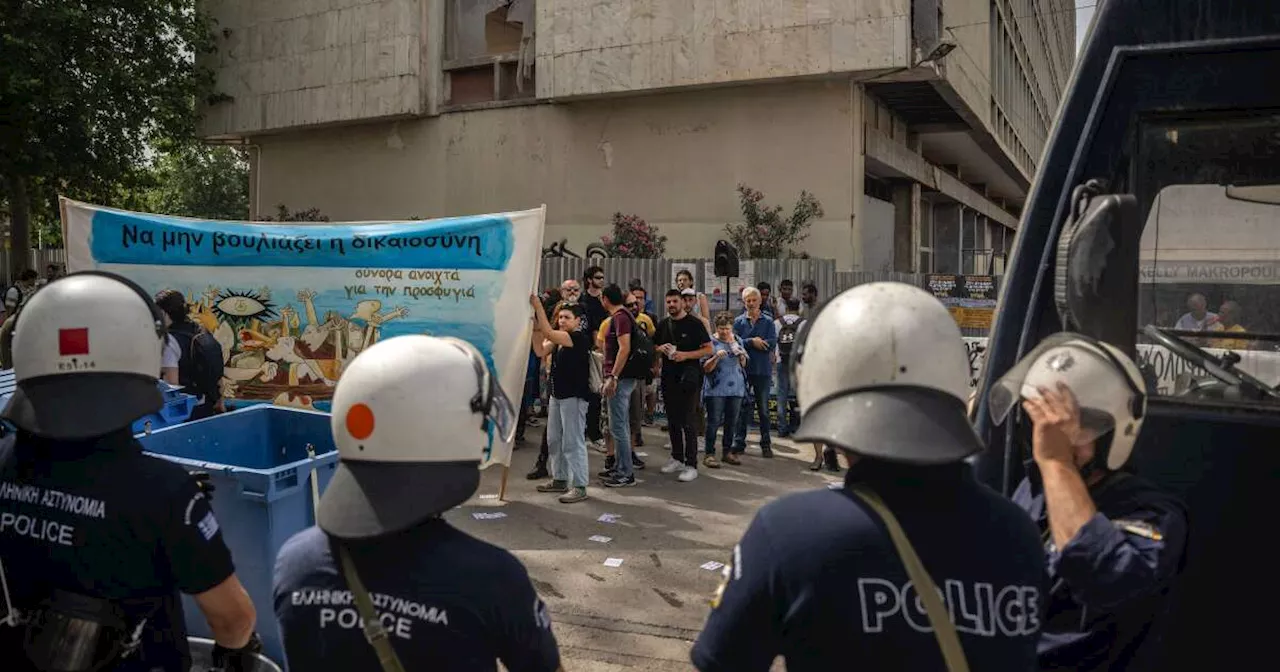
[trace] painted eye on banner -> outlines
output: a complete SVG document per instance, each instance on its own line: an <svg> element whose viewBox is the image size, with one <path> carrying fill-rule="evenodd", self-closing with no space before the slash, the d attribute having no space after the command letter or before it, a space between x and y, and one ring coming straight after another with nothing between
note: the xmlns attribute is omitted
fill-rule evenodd
<svg viewBox="0 0 1280 672"><path fill-rule="evenodd" d="M212 307L214 312L224 321L235 322L242 322L254 319L264 320L274 318L276 312L267 295L250 290L243 291L223 290Z"/></svg>

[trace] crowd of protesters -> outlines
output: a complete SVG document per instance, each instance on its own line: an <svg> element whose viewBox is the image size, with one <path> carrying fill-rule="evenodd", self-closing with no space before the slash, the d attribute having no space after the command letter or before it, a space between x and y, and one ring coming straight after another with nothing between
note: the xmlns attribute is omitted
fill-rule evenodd
<svg viewBox="0 0 1280 672"><path fill-rule="evenodd" d="M561 502L572 503L587 499L589 449L604 453L604 469L595 475L604 487L618 488L636 485L635 472L647 466L635 451L643 444L642 427L654 425L658 408L664 411L670 456L659 470L685 483L697 479L699 467L741 466L748 449L748 429L755 418L760 458L773 458L771 399L776 399L777 437L788 437L800 424L789 371L793 342L819 303L816 284L804 282L797 297L793 280L782 280L775 297L768 282L742 290L743 309L712 314L707 296L695 290L692 272L678 271L674 286L653 299L640 281L632 280L625 289L609 282L601 266L591 266L580 280L572 278L532 298L534 336L517 440L523 444L525 427L546 418L539 458L527 478L548 481L536 487L538 491L558 495ZM840 471L835 452L816 446L811 470ZM660 319L655 308L666 312Z"/></svg>

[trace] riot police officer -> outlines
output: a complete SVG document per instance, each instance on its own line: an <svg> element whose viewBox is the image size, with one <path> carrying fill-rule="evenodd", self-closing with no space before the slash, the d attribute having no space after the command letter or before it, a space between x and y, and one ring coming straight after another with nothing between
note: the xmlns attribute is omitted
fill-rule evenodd
<svg viewBox="0 0 1280 672"><path fill-rule="evenodd" d="M795 440L824 443L845 453L850 463L843 486L785 496L761 508L733 552L705 627L690 654L698 670L765 671L779 654L792 672L846 668L917 670L1033 670L1039 629L1039 600L1044 588L1044 561L1036 531L1020 508L978 483L963 460L983 449L966 416L968 362L959 328L945 308L926 291L902 283L871 283L847 290L824 304L797 338L792 362L803 417Z"/></svg>
<svg viewBox="0 0 1280 672"><path fill-rule="evenodd" d="M511 553L467 535L442 519L441 514L469 499L479 485L479 465L494 441L513 438L515 410L477 348L458 339L408 335L380 341L351 362L338 382L332 402L332 430L341 461L318 506L318 525L293 536L280 550L275 569L275 609L291 670L397 670L495 670L498 658L511 672L551 672L559 668L559 653L545 605L537 595L522 564Z"/></svg>
<svg viewBox="0 0 1280 672"><path fill-rule="evenodd" d="M1139 657L1181 564L1187 533L1186 507L1173 496L1124 469L1141 430L1146 408L1146 382L1139 368L1122 352L1110 345L1079 334L1059 333L1047 339L997 382L988 399L994 420L1000 423L1019 402L1033 423L1031 461L1013 498L1040 527L1053 588L1046 600L1046 611L1039 651L1041 670L1143 670Z"/></svg>
<svg viewBox="0 0 1280 672"><path fill-rule="evenodd" d="M254 633L254 607L236 576L206 491L178 464L145 455L131 433L131 422L162 407L157 378L164 335L163 319L148 295L131 281L107 273L85 272L55 280L30 299L16 325L13 348L17 388L1 416L18 429L0 441L0 555L13 618L0 631L5 669L67 670L186 670L191 664L179 591L192 595L207 619L217 644L217 663L230 669L249 669L261 644Z"/></svg>

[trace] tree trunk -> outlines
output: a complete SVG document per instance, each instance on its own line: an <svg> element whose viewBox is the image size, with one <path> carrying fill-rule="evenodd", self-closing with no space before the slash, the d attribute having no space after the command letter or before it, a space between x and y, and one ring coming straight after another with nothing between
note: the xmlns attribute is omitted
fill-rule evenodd
<svg viewBox="0 0 1280 672"><path fill-rule="evenodd" d="M30 204L26 181L24 177L11 174L6 176L8 187L10 214L10 248L9 252L11 281L15 281L20 273L31 267L30 240Z"/></svg>

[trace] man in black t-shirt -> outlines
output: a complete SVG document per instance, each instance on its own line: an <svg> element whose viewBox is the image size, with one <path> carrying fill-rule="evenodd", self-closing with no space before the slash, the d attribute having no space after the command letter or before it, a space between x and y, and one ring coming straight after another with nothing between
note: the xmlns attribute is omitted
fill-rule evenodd
<svg viewBox="0 0 1280 672"><path fill-rule="evenodd" d="M588 334L595 335L600 326L609 315L601 300L601 296L605 283L605 275L601 266L590 266L583 274L585 289L578 301L583 305L584 311L585 328ZM591 394L588 400L588 410L585 433L587 438L597 450L602 450L604 437L601 428L601 415L602 400L599 394Z"/></svg>
<svg viewBox="0 0 1280 672"><path fill-rule="evenodd" d="M662 356L661 382L668 421L668 431L672 447L672 459L661 471L668 474L679 472L681 481L686 482L696 479L698 447L693 414L701 388L700 359L712 353L711 337L701 320L685 311L680 290L668 290L665 300L668 316L659 323L654 340L656 348Z"/></svg>

